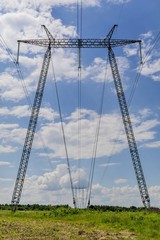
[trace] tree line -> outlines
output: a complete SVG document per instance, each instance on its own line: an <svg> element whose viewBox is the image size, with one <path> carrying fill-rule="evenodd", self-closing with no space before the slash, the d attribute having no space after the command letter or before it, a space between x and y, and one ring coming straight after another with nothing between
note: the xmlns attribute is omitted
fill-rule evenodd
<svg viewBox="0 0 160 240"><path fill-rule="evenodd" d="M48 205L36 204L32 204L22 205L20 204L16 206L17 210L26 211L33 211L37 210L42 211L48 211L55 210L59 208L61 208L65 209L72 208L68 205ZM87 209L91 210L106 211L119 212L130 211L132 212L145 210L144 209L143 207L137 207L133 206L129 207L113 206L103 205L90 205ZM0 204L0 210L11 210L13 209L13 205L9 204Z"/></svg>

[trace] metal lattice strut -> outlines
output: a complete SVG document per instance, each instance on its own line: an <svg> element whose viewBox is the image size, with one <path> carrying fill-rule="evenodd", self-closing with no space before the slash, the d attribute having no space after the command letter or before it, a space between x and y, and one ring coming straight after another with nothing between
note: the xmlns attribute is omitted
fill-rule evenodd
<svg viewBox="0 0 160 240"><path fill-rule="evenodd" d="M27 168L30 155L33 141L36 128L37 121L42 99L44 89L47 75L51 56L51 49L50 45L49 45L45 54L41 71L38 85L33 105L31 115L27 132L23 149L19 168L13 193L11 202L14 206L15 205L19 204L20 199L24 181Z"/></svg>

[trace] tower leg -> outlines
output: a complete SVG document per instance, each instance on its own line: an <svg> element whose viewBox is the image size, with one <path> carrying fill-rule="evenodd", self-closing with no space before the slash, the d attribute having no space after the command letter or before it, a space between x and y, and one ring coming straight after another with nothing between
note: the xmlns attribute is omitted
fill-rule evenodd
<svg viewBox="0 0 160 240"><path fill-rule="evenodd" d="M24 182L25 177L32 146L33 141L37 123L40 108L44 89L48 71L51 55L51 49L49 45L45 54L39 80L37 89L32 109L30 119L26 136L23 149L19 168L13 193L12 198L11 205L15 205L19 204L20 199Z"/></svg>
<svg viewBox="0 0 160 240"><path fill-rule="evenodd" d="M118 68L116 61L116 59L113 51L112 48L109 48L109 59L113 77L117 94L118 99L122 116L124 126L127 138L131 156L135 172L138 185L141 197L144 207L150 208L150 200L148 192L147 187L142 168L138 151L136 143L132 126L126 101L122 85Z"/></svg>

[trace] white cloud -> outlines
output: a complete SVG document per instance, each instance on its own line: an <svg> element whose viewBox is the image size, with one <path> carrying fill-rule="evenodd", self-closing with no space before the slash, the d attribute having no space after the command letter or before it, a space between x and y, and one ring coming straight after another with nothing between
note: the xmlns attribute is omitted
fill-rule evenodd
<svg viewBox="0 0 160 240"><path fill-rule="evenodd" d="M76 109L75 111L71 113L71 115L66 117L65 119L68 120L73 121L77 121L77 119L89 119L91 120L96 118L97 116L98 118L98 115L95 111L86 109Z"/></svg>
<svg viewBox="0 0 160 240"><path fill-rule="evenodd" d="M35 203L44 204L68 204L73 207L72 199L72 195L70 182L68 173L67 164L59 164L53 171L44 173L42 176L35 176L37 175L30 176L26 176L20 204L31 204ZM137 186L131 186L127 185L112 187L106 187L96 183L92 185L91 204L96 205L107 205L132 206L143 206L138 188ZM151 198L151 206L159 207L160 195L160 185L154 185L147 188ZM13 185L7 188L2 186L0 195L1 203L10 203L11 198L13 189ZM80 176L83 185L83 179L86 179L86 174L84 170L73 167L73 181L76 182L75 180ZM82 190L77 188L76 193L76 199L81 206L85 196L82 197ZM123 184L127 183L127 179L116 179L115 182L117 184ZM13 179L4 178L0 178L0 182L13 182ZM83 194L86 194L86 189L84 189ZM78 175L78 170L79 172L80 175Z"/></svg>
<svg viewBox="0 0 160 240"><path fill-rule="evenodd" d="M11 165L11 163L6 161L0 161L0 166L7 166ZM0 179L1 181L1 177Z"/></svg>
<svg viewBox="0 0 160 240"><path fill-rule="evenodd" d="M5 129L13 129L18 127L20 125L16 124L10 124L8 123L4 124L6 123L2 124L4 123L0 124L0 129L1 131Z"/></svg>
<svg viewBox="0 0 160 240"><path fill-rule="evenodd" d="M155 35L150 31L146 33L140 35L140 37L142 40L142 60L143 64L141 67L141 73L142 75L150 78L155 81L159 81L160 80L159 77L160 70L159 69L160 60L159 45L157 40L157 36L153 36Z"/></svg>
<svg viewBox="0 0 160 240"><path fill-rule="evenodd" d="M13 152L17 151L18 148L13 145L17 143L22 144L24 142L24 138L26 131L25 129L20 128L18 124L0 124L1 136L0 135L1 144L1 148L0 146L1 151L6 153Z"/></svg>
<svg viewBox="0 0 160 240"><path fill-rule="evenodd" d="M30 12L32 9L40 11L46 11L51 9L51 7L58 6L66 6L75 5L77 4L77 0L63 0L59 1L55 0L46 0L44 5L44 1L42 0L33 0L32 2L28 0L22 1L14 0L11 2L8 0L1 0L0 7L6 12L15 11L19 10L20 11L27 11L29 8ZM89 7L100 6L100 4L101 0L87 0L83 2L83 4L85 7Z"/></svg>
<svg viewBox="0 0 160 240"><path fill-rule="evenodd" d="M42 203L49 204L49 202L53 204L68 204L72 205L72 196L70 179L68 171L68 168L66 164L60 164L56 166L56 168L51 172L47 172L42 175L43 176L38 176L26 177L24 188L24 191L22 197L22 201L24 201L24 196L25 198L25 202L29 201L28 200L32 203L36 202L37 203L41 202ZM79 188L88 186L87 185L86 179L87 177L85 171L80 168L75 167L71 168L73 185L75 188L79 187ZM41 196L39 196L39 193L41 193ZM30 199L30 197L32 193L32 197ZM78 190L73 190L76 191Z"/></svg>
<svg viewBox="0 0 160 240"><path fill-rule="evenodd" d="M123 49L123 50L127 57L129 57L137 55L138 51L139 50L137 45L127 45L129 46L125 46Z"/></svg>
<svg viewBox="0 0 160 240"><path fill-rule="evenodd" d="M156 119L152 120L146 120L146 121L139 124L140 125L136 127L135 132L136 139L139 141L147 140L151 140L155 138L156 132L157 131L153 131L153 128L159 125L160 124L158 120Z"/></svg>
<svg viewBox="0 0 160 240"><path fill-rule="evenodd" d="M37 182L39 186L40 189L43 190L55 191L61 189L67 189L71 188L70 178L69 175L68 168L67 164L58 164L55 169L51 172L47 172L42 175L44 176L37 176ZM72 179L73 187L80 187L87 186L87 182L86 178L87 178L85 171L81 168L80 168L75 167L71 168L72 175Z"/></svg>
<svg viewBox="0 0 160 240"><path fill-rule="evenodd" d="M116 166L120 164L121 163L106 163L98 165L101 167L105 167Z"/></svg>
<svg viewBox="0 0 160 240"><path fill-rule="evenodd" d="M160 72L159 66L160 64L160 59L156 59L154 60L153 60L149 62L144 64L143 68L141 73L145 76L152 76L152 80L154 77L154 81L156 76L155 75L155 74L159 74Z"/></svg>
<svg viewBox="0 0 160 240"><path fill-rule="evenodd" d="M75 12L76 10L77 0L67 0L69 1L64 0L60 1L46 0L44 5L44 1L40 0L36 1L37 0L31 1L26 0L24 1L12 0L12 2L8 0L2 1L0 3L0 8L2 13L0 17L1 34L8 43L9 46L15 51L15 44L19 35L19 39L39 37L43 35L44 37L44 31L39 27L42 25L50 26L50 30L56 38L60 38L63 36L76 36L75 27L70 25L71 26L65 26L60 19L55 19L52 15L52 8L54 12L54 7L63 6L75 6ZM100 6L100 0L88 0L83 3L83 7L94 7ZM5 29L4 27L5 24Z"/></svg>
<svg viewBox="0 0 160 240"><path fill-rule="evenodd" d="M111 154L110 150L116 141L116 137L118 132L123 132L123 126L118 126L116 123L120 116L116 114L106 115L102 116L101 123L97 156L99 157L104 156L108 156ZM92 153L95 139L95 135L99 117L96 113L90 115L90 111L86 111L86 115L82 115L81 122L81 158L91 158ZM45 139L45 145L53 152L49 157L55 158L59 157L61 158L65 158L65 152L62 135L61 124L59 123L53 123L42 127L40 131L43 139ZM64 129L65 133L68 152L69 157L74 159L78 158L79 145L78 130L78 120L74 120L72 121L68 121L64 123ZM116 145L114 152L118 152L122 150L122 149L126 147L126 140L122 139L124 138L120 136L120 141ZM39 142L38 132L37 134L35 147L41 147ZM71 116L73 118L74 112ZM107 132L107 137L106 135Z"/></svg>
<svg viewBox="0 0 160 240"><path fill-rule="evenodd" d="M124 206L128 207L133 206L143 206L138 188L137 186L130 187L129 185L113 187L108 188L103 186L99 184L93 184L92 189L91 200L91 204L96 205L107 205ZM68 204L73 207L72 200L72 196L71 189L65 188L56 189L55 185L58 182L53 182L52 188L48 190L46 188L45 190L41 188L42 186L37 184L38 180L38 177L34 176L27 179L26 178L24 190L22 196L21 203L33 203L56 204ZM148 190L151 196L151 205L159 207L160 193L160 186L152 186L148 188ZM82 195L81 189L77 190L77 195L76 199L78 203L82 205L84 200L85 196L80 198L80 195ZM83 194L87 193L83 190Z"/></svg>
<svg viewBox="0 0 160 240"><path fill-rule="evenodd" d="M151 148L160 148L160 141L155 141L153 142L147 143L143 145L144 147Z"/></svg>
<svg viewBox="0 0 160 240"><path fill-rule="evenodd" d="M14 180L15 179L7 178L0 178L0 183L3 182L1 183L6 182L13 182Z"/></svg>
<svg viewBox="0 0 160 240"><path fill-rule="evenodd" d="M77 63L78 59L77 54L73 52L68 50L59 49L55 51L52 56L53 56L52 59L54 66L54 70L56 78L56 80L61 80L75 81L75 78L77 81ZM51 67L50 73L53 79L53 70Z"/></svg>
<svg viewBox="0 0 160 240"><path fill-rule="evenodd" d="M78 135L78 129L79 123L77 110L69 115L64 120L64 129L67 146L68 155L70 159L78 159L79 145L80 143L81 147L81 158L88 159L92 157L96 131L99 117L97 113L92 110L82 109L81 120L81 135ZM120 114L111 113L102 115L99 135L97 153L97 157L111 156L122 151L128 147L125 133ZM45 144L51 152L47 156L51 158L64 158L66 157L61 128L61 123L57 122L47 124L40 129L37 133L35 139L34 148L42 148L41 144L39 140L39 132L44 140L45 138ZM153 129L160 124L157 119L146 119L140 115L132 115L131 117L134 131L137 143L144 143L144 141L154 140L157 132ZM40 156L46 156L46 153L41 153Z"/></svg>
<svg viewBox="0 0 160 240"><path fill-rule="evenodd" d="M0 110L0 116L7 117L5 116L10 116L19 118L28 117L31 115L31 111L28 105L23 105L21 106L17 106L10 108L6 107L2 107ZM55 112L52 108L46 107L42 107L40 110L40 112L39 117L46 120L51 121L55 121L53 120L59 116L58 113Z"/></svg>
<svg viewBox="0 0 160 240"><path fill-rule="evenodd" d="M114 81L113 80L113 77L111 72L110 65L106 60L99 57L97 57L93 60L92 64L85 69L85 74L87 75L93 80L97 82L103 82L104 80L110 82ZM124 57L116 57L116 59L118 66L121 77L124 78L125 73L129 68L129 61ZM82 75L83 77L83 74Z"/></svg>
<svg viewBox="0 0 160 240"><path fill-rule="evenodd" d="M106 204L107 205L113 205L124 206L128 206L128 207L133 205L136 206L142 206L142 205L139 192L137 186L132 187L128 185L120 187L112 187L110 188L104 187L98 184L97 184L93 186L92 194L92 198L91 201L93 205L99 204L100 201Z"/></svg>
<svg viewBox="0 0 160 240"><path fill-rule="evenodd" d="M0 9L4 13L0 15L0 26L2 30L1 33L2 38L0 38L1 41L0 46L0 59L3 63L7 63L12 61L9 56L7 52L8 48L13 52L13 56L16 60L17 46L17 39L43 38L47 38L45 31L41 27L42 22L45 25L50 27L50 32L53 33L54 37L58 37L61 38L65 36L70 37L76 36L75 26L65 26L60 19L54 19L51 13L51 6L56 5L52 1L48 1L49 5L39 2L38 6L39 5L47 6L50 10L43 9L43 12L41 8L41 14L34 8L36 4L32 2L28 1L24 1L20 2L16 0L11 2L9 1L0 1ZM34 91L37 84L37 79L39 78L40 70L42 62L42 48L37 47L23 44L20 49L20 55L29 53L31 54L36 53L36 57L20 56L20 63L23 68L22 72L25 76L25 86L28 91L28 95ZM10 66L10 69L4 65L4 72L1 73L0 78L1 98L4 100L18 101L26 97L24 91L23 87L18 82L18 75L14 65ZM73 55L69 57L67 56L63 60L63 66L65 66L65 69L61 69L61 72L68 72L68 78L71 78L72 73L75 70L68 71L64 71L67 69L71 69L70 65L74 66L74 60ZM63 56L57 54L56 58L59 63L59 59ZM64 2L64 4L71 4L69 1L68 2ZM97 1L92 1L91 6L95 2ZM7 46L3 47L5 43Z"/></svg>
<svg viewBox="0 0 160 240"><path fill-rule="evenodd" d="M114 182L116 184L123 184L128 182L128 180L126 179L121 178L119 179L115 179Z"/></svg>
<svg viewBox="0 0 160 240"><path fill-rule="evenodd" d="M24 92L22 88L18 82L18 80L7 73L4 73L0 74L0 83L1 93L1 97L4 101L4 99L9 100L14 100L16 101L24 97Z"/></svg>
<svg viewBox="0 0 160 240"><path fill-rule="evenodd" d="M37 181L39 186L40 186L41 189L45 189L54 191L62 188L63 184L61 186L60 182L62 177L64 178L64 177L67 173L67 168L66 164L60 164L62 165L57 165L56 169L52 172L44 173L44 175L39 177L38 177Z"/></svg>
<svg viewBox="0 0 160 240"><path fill-rule="evenodd" d="M151 206L155 207L153 206L155 206L159 207L160 197L160 186L159 185L156 185L149 187L149 192L151 200Z"/></svg>
<svg viewBox="0 0 160 240"><path fill-rule="evenodd" d="M153 112L150 110L152 109L146 108L142 109L139 111L139 114L143 117L141 118L146 118L151 116L152 115L153 117Z"/></svg>
<svg viewBox="0 0 160 240"><path fill-rule="evenodd" d="M0 151L1 155L3 153L9 154L7 153L12 153L17 151L17 147L13 147L9 145L4 145L6 146L0 145Z"/></svg>
<svg viewBox="0 0 160 240"><path fill-rule="evenodd" d="M16 145L15 147L15 143L19 142L21 144L24 140L23 134L24 136L24 134L22 129L19 129L19 125L18 124L14 124L2 123L4 124L0 124L1 135L0 138L0 152L5 154L17 152L18 148Z"/></svg>
<svg viewBox="0 0 160 240"><path fill-rule="evenodd" d="M99 119L99 115L93 110L82 109L80 117L81 127L81 132L78 131L79 122L77 110L64 118L63 123L67 148L67 152L70 159L79 159L79 152L82 159L89 159L92 157L95 138ZM64 142L62 133L61 122L58 122L58 118L54 123L54 119L58 117L58 114L51 109L46 107L42 110L40 115L46 120L51 122L43 124L37 131L33 143L33 149L42 150L38 154L42 157L48 157L52 159L66 158L66 154L64 146ZM128 147L126 136L120 115L115 113L103 114L101 117L101 122L98 141L97 154L97 158L99 157L110 156L121 152ZM160 124L157 119L145 119L148 117L148 113L145 118L144 114L131 116L134 131L137 143L142 144L142 147L152 146L150 142L144 143L146 141L154 140L156 136L156 131L153 129ZM0 124L1 134L1 152L14 152L18 149L13 144L18 144L23 145L25 136L27 130L21 127L17 124ZM27 107L19 107L7 108L1 108L0 114L6 116L17 116L15 117L25 116ZM44 146L48 149L49 153L44 152ZM29 110L27 114L29 114Z"/></svg>
<svg viewBox="0 0 160 240"><path fill-rule="evenodd" d="M42 23L47 26L55 38L72 37L76 37L76 30L75 26L69 25L66 26L60 19L55 19L52 15L51 7L62 5L69 6L74 4L76 7L77 1L73 0L63 1L59 2L55 1L47 0L48 3L45 4L41 1L24 1L20 2L16 0L13 0L11 4L10 1L0 1L0 7L3 13L0 17L1 34L8 46L12 51L15 58L16 58L17 48L17 39L46 38L45 31L41 27ZM21 44L20 55L25 54L25 56L20 56L20 62L24 76L25 74L25 88L27 89L29 95L34 92L36 87L42 62L42 49L38 47L32 46L25 44ZM55 71L57 80L61 80L74 81L77 77L77 64L78 58L77 53L60 49L55 51L53 55ZM1 74L0 78L1 98L4 100L18 101L25 98L24 87L20 84L18 84L18 77L12 67L12 72L6 68L4 73ZM91 64L91 66L85 67L82 66L82 79L89 78L95 81L103 81L105 77L106 61L100 58L95 58ZM121 73L123 74L128 66L127 60L124 58L119 58L119 68ZM100 6L101 1L95 0L83 2L85 7ZM6 51L2 47L0 57L2 62L6 62L11 61ZM108 81L112 81L110 69L107 78ZM27 53L31 54L36 53L36 57L30 56L28 58ZM52 70L50 70L50 76L53 76Z"/></svg>
<svg viewBox="0 0 160 240"><path fill-rule="evenodd" d="M131 0L107 0L108 3L117 4L115 5L122 4L129 3Z"/></svg>

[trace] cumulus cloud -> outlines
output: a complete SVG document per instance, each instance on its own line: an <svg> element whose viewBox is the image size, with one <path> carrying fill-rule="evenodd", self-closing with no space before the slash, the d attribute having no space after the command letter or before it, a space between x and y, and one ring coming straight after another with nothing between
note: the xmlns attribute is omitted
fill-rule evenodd
<svg viewBox="0 0 160 240"><path fill-rule="evenodd" d="M2 0L0 4L0 5L4 11L15 11L19 10L19 11L31 9L39 10L40 8L41 12L43 10L47 11L45 10L51 9L51 7L58 6L66 6L75 5L77 4L77 0L63 0L59 1L55 0L46 0L45 5L43 1L44 0L36 0L32 1L32 2L28 0L24 1L13 0L11 4L9 0L3 1L5 0ZM95 6L99 6L101 1L99 0L87 0L82 4L87 7L91 6L91 7Z"/></svg>
<svg viewBox="0 0 160 240"><path fill-rule="evenodd" d="M155 206L159 207L160 197L160 186L159 185L156 185L149 187L149 191L151 199L151 206Z"/></svg>
<svg viewBox="0 0 160 240"><path fill-rule="evenodd" d="M0 110L0 116L7 117L5 116L10 116L20 118L29 117L31 114L31 110L29 106L27 105L23 105L19 106L15 106L10 108L8 107L2 107ZM42 107L40 110L40 112L39 117L46 120L50 121L54 121L55 118L59 117L58 113L55 112L52 108L46 107Z"/></svg>
<svg viewBox="0 0 160 240"><path fill-rule="evenodd" d="M136 44L136 46L134 45L127 45L129 46L125 46L123 49L123 50L127 57L135 56L136 55L137 56L139 50Z"/></svg>
<svg viewBox="0 0 160 240"><path fill-rule="evenodd" d="M160 81L160 76L159 78L160 73L159 69L160 59L159 49L158 38L158 33L156 36L154 32L149 31L145 33L144 33L139 36L139 38L142 42L141 46L142 46L141 50L142 54L142 64L137 71L141 73L143 76L148 77L153 80L156 81ZM135 44L133 45L125 46L123 49L124 52L127 57L131 57L135 56L139 53L139 49L137 45Z"/></svg>
<svg viewBox="0 0 160 240"><path fill-rule="evenodd" d="M29 203L34 203L57 204L68 204L73 207L71 189L67 188L62 185L59 190L56 185L60 186L60 182L62 178L59 178L59 183L54 179L52 183L47 180L48 185L49 189L47 191L47 184L45 190L43 185L39 180L39 176L34 176L26 179L25 184L24 191L22 195L22 202ZM126 207L135 206L143 206L138 188L138 186L132 186L126 185L123 180L123 186L110 187L105 187L97 183L92 185L91 204L96 205L109 205L128 206ZM151 206L159 206L160 186L158 185L156 186L149 186L148 190L151 196ZM84 195L82 198L82 192L80 188L77 192L77 202L82 205L85 197ZM48 175L43 175L43 180L47 179ZM83 194L87 194L84 190ZM80 197L81 194L81 199Z"/></svg>
<svg viewBox="0 0 160 240"><path fill-rule="evenodd" d="M28 199L29 196L33 193L34 193L30 199L29 202L30 200L33 204L36 200L37 203L42 202L46 204L46 200L53 204L67 204L65 203L72 205L72 196L70 179L68 171L68 168L66 164L58 164L54 170L53 171L44 173L42 176L37 176L27 177L25 183L23 196ZM87 176L85 170L74 166L71 170L72 174L72 181L74 189L74 191L79 191L75 189L86 188L87 184ZM42 196L43 194L45 195L41 197L37 195L41 192ZM22 196L22 201L24 201L23 197Z"/></svg>
<svg viewBox="0 0 160 240"><path fill-rule="evenodd" d="M19 35L19 39L41 37L45 33L40 29L40 25L50 26L50 30L56 38L64 36L72 36L72 37L76 35L75 27L70 25L71 26L65 26L60 19L55 19L52 15L52 8L60 6L76 6L77 2L76 0L68 0L58 1L46 0L45 5L43 1L39 0L39 1L34 0L33 2L27 0L23 1L14 0L11 2L8 0L4 1L2 0L0 3L1 14L0 19L0 25L2 30L1 33L3 37L7 40L9 46L15 51L15 44ZM83 7L91 7L100 6L100 0L88 0L83 3ZM3 27L5 24L5 28ZM75 10L76 12L76 7Z"/></svg>
<svg viewBox="0 0 160 240"><path fill-rule="evenodd" d="M1 132L0 140L1 146L0 144L1 153L6 153L15 152L19 149L17 148L19 147L15 146L16 143L21 144L24 142L24 138L26 131L25 129L19 128L21 127L17 124L13 124L3 123L4 124L0 124L0 128Z"/></svg>
<svg viewBox="0 0 160 240"><path fill-rule="evenodd" d="M43 4L43 6L49 6L49 11L45 8L39 12L35 7L35 2L25 1L20 2L16 0L11 2L9 1L0 1L0 8L2 12L0 16L0 26L3 31L1 31L0 42L0 61L3 62L4 71L0 74L0 78L1 98L4 100L18 101L26 97L24 93L23 86L18 81L18 74L13 64L9 69L4 63L10 63L16 59L17 47L17 39L43 38L47 38L45 31L41 28L41 24L43 24L50 27L50 31L53 33L54 37L59 37L61 38L65 36L70 37L76 36L76 31L74 26L65 26L60 19L55 19L52 15L52 6L56 5L51 1L47 4ZM23 70L24 79L26 80L24 84L29 94L36 90L37 80L39 76L42 62L42 49L24 44L21 47L20 54L26 54L20 57L20 63ZM65 64L63 66L69 67L72 62L72 57L68 62L64 60ZM36 57L31 56L31 57L25 55L28 53L32 54L37 52ZM9 48L12 53L12 57L8 55L8 52ZM71 4L69 1L67 2L64 1L64 4ZM42 4L40 1L38 5L40 7ZM58 55L57 56L58 63L59 62Z"/></svg>
<svg viewBox="0 0 160 240"><path fill-rule="evenodd" d="M67 166L66 164L58 164L52 171L46 172L40 176L35 175L31 176L26 176L24 184L24 188L22 193L21 202L23 204L31 204L35 203L44 204L68 204L73 207L73 203L71 187ZM143 206L137 184L134 186L129 186L127 179L115 179L115 184L119 186L107 187L95 182L92 186L91 199L91 204L96 205L106 205L133 206ZM73 183L79 185L74 185L74 189L77 203L83 206L87 191L87 188L82 189L88 178L84 169L78 168L74 166L71 170L72 175ZM6 187L2 187L0 195L1 196L1 203L10 203L11 198L13 189L14 179L6 178L0 178L0 183L5 183L12 184ZM148 187L148 189L151 199L151 205L157 207L159 206L160 194L160 185L153 185ZM78 178L80 180L78 183Z"/></svg>
<svg viewBox="0 0 160 240"><path fill-rule="evenodd" d="M158 81L159 81L159 76L160 71L159 69L160 59L156 59L154 60L144 64L144 66L142 70L142 74L145 76L151 76L153 80ZM156 75L157 73L158 75Z"/></svg>
<svg viewBox="0 0 160 240"><path fill-rule="evenodd" d="M7 52L8 47L13 53L14 60L16 59L17 47L17 38L22 39L47 38L45 31L41 28L41 24L46 25L49 29L49 30L55 38L62 38L66 37L68 38L77 37L76 27L72 25L65 25L61 19L55 19L52 10L54 6L72 6L77 4L77 1L73 0L63 1L60 2L48 0L45 5L42 1L21 1L15 0L11 2L9 1L0 1L0 8L2 12L0 18L1 35L1 39L0 60L4 63L13 62ZM18 82L18 76L15 70L13 71L14 67L8 69L6 66L4 73L0 73L0 78L1 98L4 100L15 101L19 101L25 98L24 88L26 88L29 95L35 91L41 67L43 55L42 53L42 49L38 47L25 44L21 44L20 53L20 63L24 76L24 84ZM66 51L59 49L54 52L53 59L57 80L75 81L77 78L77 63L78 59L77 52L71 51ZM106 69L106 61L101 58L95 58L89 66L82 66L82 79L90 79L98 82L104 81ZM126 58L119 58L118 60L120 72L123 76L129 65ZM101 5L101 0L93 0L83 2L84 7L92 7ZM111 73L109 69L107 76L107 81L112 81ZM50 68L49 76L53 78L52 70Z"/></svg>
<svg viewBox="0 0 160 240"><path fill-rule="evenodd" d="M101 123L99 137L98 142L97 157L109 156L113 154L119 153L128 147L128 146L120 114L113 113L111 114L106 114L102 115L101 119ZM97 113L93 111L83 109L81 117L81 155L82 159L90 159L92 154L94 144L97 125L98 119L99 117ZM51 152L49 155L50 158L65 158L65 152L62 135L61 124L57 122L51 123L42 127L40 131L42 138L45 139L45 145L49 148ZM79 144L78 127L78 117L76 120L77 111L71 114L70 116L66 117L67 121L64 118L64 128L67 146L69 157L72 159L78 159L78 148ZM139 116L132 115L134 131L137 143L141 144L145 141L153 140L156 135L156 131L153 129L160 124L157 119L145 119ZM38 140L39 133L37 133L35 147L40 148L41 146ZM45 156L46 154L41 153L41 156ZM116 123L119 122L119 124Z"/></svg>
<svg viewBox="0 0 160 240"><path fill-rule="evenodd" d="M112 146L116 141L117 132L123 132L122 128L123 129L122 125L113 128L114 123L121 117L116 114L107 115L107 114L102 117L101 122L101 126L99 140L97 156L99 157L104 156L110 156L110 150ZM81 118L81 158L91 158L91 156L93 149L95 138L95 132L97 127L98 121L98 116L95 112L94 115L96 117L91 116L89 111L85 113L90 117L85 117ZM42 136L45 141L45 145L54 152L49 157L55 158L59 157L61 158L65 158L65 152L62 135L61 124L56 122L57 123L50 124L42 127L40 131ZM68 153L71 159L78 159L78 148L79 144L78 129L78 119L76 120L72 121L68 121L64 123L64 128L66 139ZM116 146L115 152L118 152L125 148L126 142L122 137L123 140L118 142ZM36 143L38 144L38 133ZM72 118L76 114L72 113ZM107 137L106 135L107 132Z"/></svg>
<svg viewBox="0 0 160 240"><path fill-rule="evenodd" d="M156 119L152 120L148 120L144 122L140 123L139 127L138 125L137 128L135 130L135 135L138 136L139 141L147 140L151 140L154 139L155 135L156 135L156 131L153 131L153 129L154 127L159 125L160 124L158 120ZM145 134L140 134L142 133L147 133Z"/></svg>
<svg viewBox="0 0 160 240"><path fill-rule="evenodd" d="M159 48L157 38L158 34L156 37L154 33L150 31L146 33L145 33L140 36L142 39L142 48L143 64L141 72L141 74L145 76L150 78L155 81L159 81L159 73L160 73L158 65L159 65L160 61L160 56L158 48Z"/></svg>
<svg viewBox="0 0 160 240"><path fill-rule="evenodd" d="M96 136L96 130L98 126L99 116L96 112L92 110L82 109L79 120L78 114L78 110L63 118L63 124L65 136L65 140L67 145L67 152L70 159L79 159L79 151L82 159L89 159L92 157ZM47 122L38 128L33 144L34 149L41 150L38 154L42 157L48 157L52 159L62 159L66 158L66 154L62 132L62 126L58 119L58 114L49 108L42 108L41 115ZM114 113L104 114L101 117L101 122L99 132L97 152L97 157L110 156L121 152L128 147L125 133L120 114ZM131 115L132 121L137 143L144 147L153 145L149 141L153 142L156 136L156 131L153 129L160 124L157 119L148 119L141 115ZM26 129L21 127L17 124L0 124L1 133L1 143L2 141L1 150L3 152L15 152L17 148L11 145L16 143L22 145L26 134ZM12 108L2 108L0 112L1 115L20 117L29 115L29 113L27 106L19 107L20 106ZM48 153L44 152L44 145L49 151ZM78 131L79 124L81 124L81 132ZM57 121L54 121L55 117Z"/></svg>
<svg viewBox="0 0 160 240"><path fill-rule="evenodd" d="M99 204L98 202L100 201L100 197L97 196L102 196L102 198L101 202L105 202L107 206L108 205L113 205L124 206L124 205L129 207L130 206L142 206L142 205L139 192L138 189L138 187L136 186L130 187L132 186L127 185L120 187L112 187L110 188L104 187L98 184L97 184L93 186L92 197L91 202L92 200L93 204Z"/></svg>
<svg viewBox="0 0 160 240"><path fill-rule="evenodd" d="M51 172L44 173L44 175L37 178L38 183L41 189L45 190L54 191L61 189L68 188L66 189L71 188L70 177L69 178L68 166L65 164L58 164L55 169ZM84 169L75 167L71 167L72 177L71 175L72 179L73 187L75 188L86 187L87 185L87 176Z"/></svg>
<svg viewBox="0 0 160 240"><path fill-rule="evenodd" d="M104 82L102 81L112 82L113 80L112 74L111 72L110 65L106 60L99 57L98 57L94 59L91 65L86 68L85 73L87 74L88 72L89 77L93 80L97 82ZM116 57L117 62L120 74L122 78L124 78L126 70L130 69L129 68L129 61L124 57Z"/></svg>
<svg viewBox="0 0 160 240"><path fill-rule="evenodd" d="M0 151L1 155L3 153L9 154L7 153L12 153L17 151L17 147L15 147L8 145L0 145Z"/></svg>

